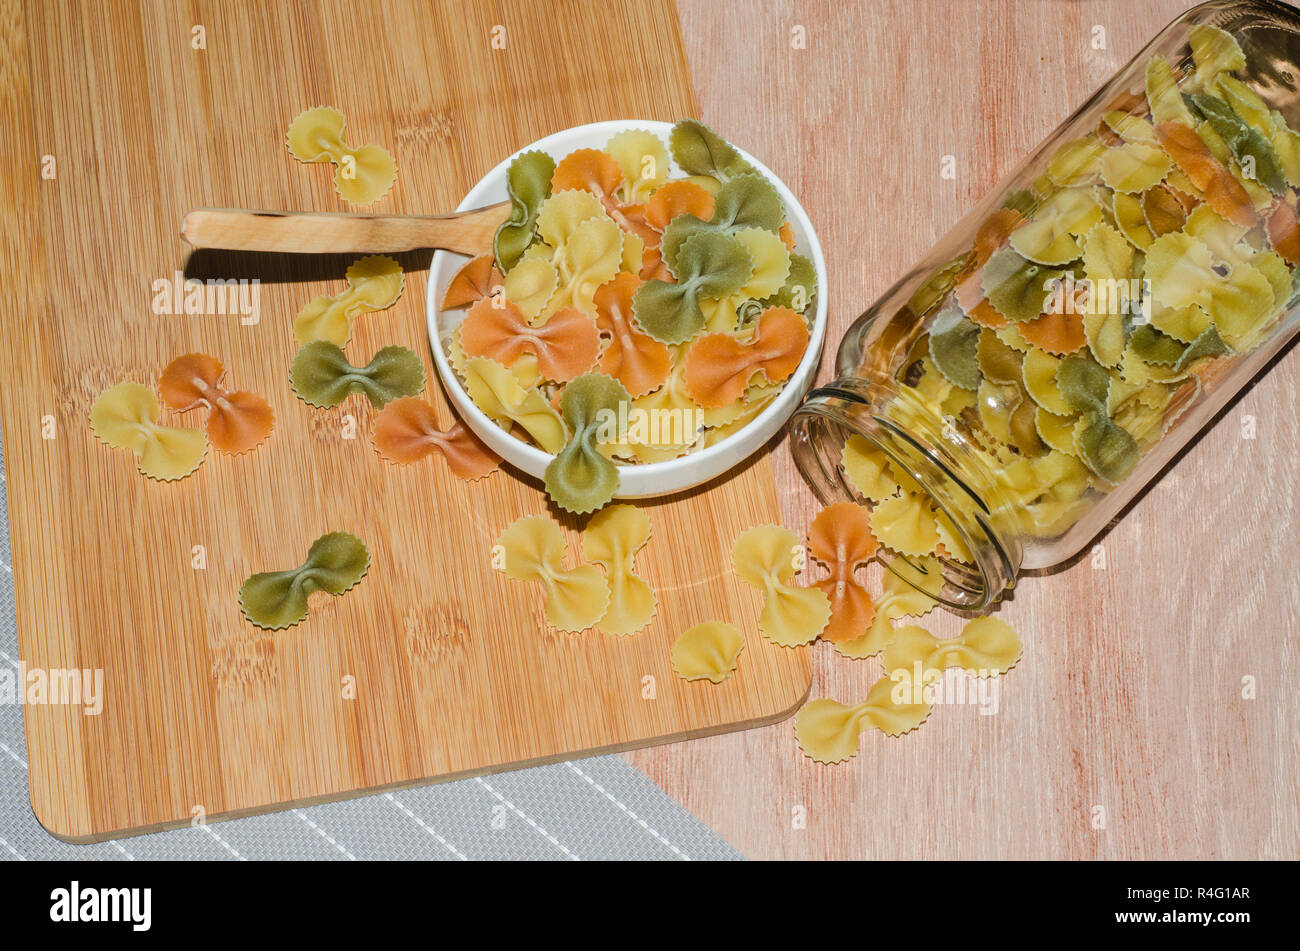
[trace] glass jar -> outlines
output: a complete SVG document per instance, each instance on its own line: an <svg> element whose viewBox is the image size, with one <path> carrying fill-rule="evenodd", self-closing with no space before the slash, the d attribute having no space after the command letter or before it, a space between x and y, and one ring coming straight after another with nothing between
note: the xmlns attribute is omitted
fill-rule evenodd
<svg viewBox="0 0 1300 951"><path fill-rule="evenodd" d="M1294 336L1299 325L1292 269L1300 259L1295 186L1300 185L1299 11L1271 0L1214 0L1181 15L1060 127L848 330L838 351L835 380L812 391L792 419L792 453L821 502L895 500L878 530L887 567L936 599L956 609L984 610L1013 586L1020 571L1057 566L1082 550ZM900 516L927 524L894 525ZM921 508L899 501L919 495Z"/></svg>

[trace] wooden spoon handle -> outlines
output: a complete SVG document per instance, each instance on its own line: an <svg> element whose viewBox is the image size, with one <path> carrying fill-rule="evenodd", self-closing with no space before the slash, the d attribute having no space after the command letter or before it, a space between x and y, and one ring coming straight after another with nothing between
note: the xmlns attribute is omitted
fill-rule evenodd
<svg viewBox="0 0 1300 951"><path fill-rule="evenodd" d="M396 253L426 248L435 248L472 255L489 252L496 229L509 216L509 201L492 206L444 216L380 216L203 208L190 211L184 218L181 235L191 246L202 248L295 253Z"/></svg>

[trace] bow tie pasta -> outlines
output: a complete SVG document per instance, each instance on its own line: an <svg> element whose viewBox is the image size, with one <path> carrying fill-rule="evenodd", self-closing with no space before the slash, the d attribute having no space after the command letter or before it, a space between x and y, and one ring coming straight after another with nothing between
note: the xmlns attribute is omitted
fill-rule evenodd
<svg viewBox="0 0 1300 951"><path fill-rule="evenodd" d="M585 148L555 157L534 149L517 155L506 174L511 216L496 233L493 253L469 261L450 283L443 298L443 310L467 309L444 343L450 361L475 403L512 435L559 456L548 472L544 487L560 508L579 513L599 509L617 492L620 467L664 462L715 445L744 428L769 407L806 355L817 292L815 268L798 250L778 189L727 143L697 120L683 120L665 141L647 130L620 131L601 148ZM321 303L300 320L303 333L345 341L353 307L349 301Z"/></svg>

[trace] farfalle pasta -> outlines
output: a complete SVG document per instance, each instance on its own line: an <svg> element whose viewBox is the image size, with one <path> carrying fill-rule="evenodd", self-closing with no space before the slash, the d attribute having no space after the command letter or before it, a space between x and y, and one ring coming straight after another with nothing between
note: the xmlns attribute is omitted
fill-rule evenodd
<svg viewBox="0 0 1300 951"><path fill-rule="evenodd" d="M485 357L510 367L522 354L530 354L536 359L537 367L544 378L565 384L593 368L600 348L600 335L596 323L579 310L569 307L557 310L535 324L530 324L518 307L507 299L485 297L470 306L460 326L460 345L468 357Z"/></svg>
<svg viewBox="0 0 1300 951"><path fill-rule="evenodd" d="M555 164L548 154L538 151L530 151L521 154L513 161L507 173L507 190L511 205L510 217L498 229L494 237L494 254L498 267L507 274L514 268L533 239L541 204L550 194Z"/></svg>
<svg viewBox="0 0 1300 951"><path fill-rule="evenodd" d="M851 501L828 505L813 520L809 528L807 545L810 555L829 571L829 576L814 583L827 597L831 606L830 620L820 637L831 642L851 641L865 634L875 615L875 603L867 587L858 575L858 569L872 559L879 545L871 529L869 510Z"/></svg>
<svg viewBox="0 0 1300 951"><path fill-rule="evenodd" d="M892 469L889 458L882 451L860 435L853 435L847 439L841 453L841 465L847 479L856 492L869 501L879 501L890 497L899 492L901 486Z"/></svg>
<svg viewBox="0 0 1300 951"><path fill-rule="evenodd" d="M752 165L745 161L736 149L702 123L694 119L684 119L676 124L670 134L669 144L673 157L680 167L700 182L711 180L717 185L725 182L738 175L754 171Z"/></svg>
<svg viewBox="0 0 1300 951"><path fill-rule="evenodd" d="M670 652L671 663L677 675L688 681L707 679L715 685L725 681L737 667L740 654L744 646L743 636L734 625L719 621L711 621L695 625L680 634L674 642Z"/></svg>
<svg viewBox="0 0 1300 951"><path fill-rule="evenodd" d="M680 253L690 239L702 233L717 233L735 236L748 229L769 230L779 235L783 225L784 207L779 195L772 184L752 169L728 180L714 194L713 213L706 222L690 214L679 215L665 227L660 245L663 259L674 276L680 279L683 264L679 259Z"/></svg>
<svg viewBox="0 0 1300 951"><path fill-rule="evenodd" d="M623 253L624 234L613 221L606 217L595 217L582 222L575 227L572 234L555 250L552 261L557 277L556 288L544 309L543 315L564 307L572 307L594 318L595 314L594 293L601 285L615 276L624 264Z"/></svg>
<svg viewBox="0 0 1300 951"><path fill-rule="evenodd" d="M350 533L334 532L319 537L311 546L305 561L295 569L254 574L245 580L239 591L239 604L246 618L257 627L275 630L297 625L307 618L309 611L309 595L321 590L335 596L342 595L359 583L369 569L370 557L368 550L362 541Z"/></svg>
<svg viewBox="0 0 1300 951"><path fill-rule="evenodd" d="M393 305L401 295L404 284L404 275L398 261L383 255L370 255L353 262L346 271L348 287L333 297L322 296L314 298L296 316L294 324L295 336L300 346L318 340L328 341L339 347L345 346L350 338L352 326L358 316L385 309Z"/></svg>
<svg viewBox="0 0 1300 951"><path fill-rule="evenodd" d="M615 380L602 374L592 373L583 376L565 388L559 399L560 411L570 434L569 441L546 466L544 484L548 494L562 509L579 514L596 511L612 499L618 484L617 467L598 449L601 443L609 444L613 439L601 435L611 429L618 417L627 413L632 401L625 388Z"/></svg>
<svg viewBox="0 0 1300 951"><path fill-rule="evenodd" d="M737 538L732 551L733 570L740 579L763 592L763 606L759 619L759 631L774 643L786 647L793 647L808 643L818 637L826 628L830 620L832 605L827 593L816 587L799 587L792 583L803 555L803 547L794 533L780 526L761 525L750 529Z"/></svg>
<svg viewBox="0 0 1300 951"><path fill-rule="evenodd" d="M905 617L919 618L927 614L937 606L937 602L898 575L892 572L885 575L882 594L876 599L874 614L865 632L851 639L832 642L834 649L843 656L853 659L861 659L877 655L892 642L895 632L894 622Z"/></svg>
<svg viewBox="0 0 1300 951"><path fill-rule="evenodd" d="M398 397L418 395L424 387L425 370L417 354L405 347L391 346L380 349L364 367L355 367L347 359L342 349L327 341L314 341L300 349L290 366L290 383L300 398L310 405L320 407L335 407L354 392L364 394L374 407L381 408Z"/></svg>
<svg viewBox="0 0 1300 951"><path fill-rule="evenodd" d="M358 204L371 204L385 195L391 188L396 178L397 168L391 154L381 146L372 144L354 148L345 143L344 135L346 120L343 114L332 108L323 106L305 110L292 121L286 136L286 144L293 158L305 163L333 162L337 167L334 182L338 194L347 201Z"/></svg>
<svg viewBox="0 0 1300 951"><path fill-rule="evenodd" d="M173 481L189 475L197 469L206 454L208 438L202 430L160 425L161 409L154 391L140 384L127 382L118 384L101 392L92 405L90 413L90 425L95 436L110 447L132 450L135 455L140 471L151 478L162 481Z"/></svg>
<svg viewBox="0 0 1300 951"><path fill-rule="evenodd" d="M562 531L555 522L544 516L528 516L513 522L497 538L493 561L510 579L536 583L541 587L545 604L545 615L549 623L558 630L576 632L594 626L603 617L610 602L610 588L606 577L597 565L585 564L568 570L563 567L565 543Z"/></svg>
<svg viewBox="0 0 1300 951"><path fill-rule="evenodd" d="M620 201L618 195L624 184L623 171L611 155L601 149L581 149L571 153L559 162L552 179L552 191L580 190L595 196L610 219L623 231L633 236L641 242L642 248L650 237L650 229L643 219L643 208Z"/></svg>
<svg viewBox="0 0 1300 951"><path fill-rule="evenodd" d="M454 309L470 305L482 299L487 298L504 289L504 276L498 268L494 255L490 254L483 254L469 260L453 277L446 289L440 306L444 310Z"/></svg>
<svg viewBox="0 0 1300 951"><path fill-rule="evenodd" d="M1131 496L1116 487L1139 488L1231 393L1293 331L1300 243L1300 138L1276 108L1273 51L1261 48L1258 64L1227 31L1204 24L1156 40L1161 54L1121 73L1108 94L1073 118L1059 137L1027 163L1017 182L964 238L959 254L953 240L849 329L838 362L840 380L818 391L796 418L792 444L801 468L824 499L849 497L808 538L814 559L845 572L853 521L861 519L881 546L872 557L890 569L865 630L846 640L824 632L835 650L853 660L877 657L886 674L863 705L814 700L797 717L796 736L803 751L819 762L843 762L857 752L863 718L896 733L918 724L948 685L966 683L943 672L955 666L979 678L1001 675L1018 663L1023 647L1015 629L995 616L976 617L955 637L936 638L913 621L941 603L984 611L1011 587L1019 570L1042 568L1079 549ZM1241 42L1254 51L1255 33L1243 28ZM665 235L663 258L673 262L673 241ZM897 704L909 708L900 721L887 716Z"/></svg>
<svg viewBox="0 0 1300 951"><path fill-rule="evenodd" d="M609 589L609 606L599 622L600 630L617 635L630 635L646 627L655 615L657 599L649 583L635 572L634 560L637 552L650 541L651 523L647 514L637 507L625 504L607 507L591 518L582 534L582 552L585 560L604 569Z"/></svg>
<svg viewBox="0 0 1300 951"><path fill-rule="evenodd" d="M787 379L797 367L808 344L809 332L803 317L788 308L774 307L765 310L759 317L752 337L744 341L728 333L712 333L701 336L692 343L686 355L685 380L688 392L697 403L706 408L717 408L733 404L740 400L756 376L761 376L764 382L779 383Z"/></svg>
<svg viewBox="0 0 1300 951"><path fill-rule="evenodd" d="M706 319L703 306L706 300L726 298L739 291L754 274L754 261L743 242L724 231L700 230L686 238L677 250L674 262L669 265L673 273L673 281L652 279L638 289L634 299L634 309L638 323L649 335L667 344L681 344L693 338L706 328Z"/></svg>
<svg viewBox="0 0 1300 951"><path fill-rule="evenodd" d="M666 147L657 135L646 130L631 129L613 135L605 147L605 152L617 163L623 177L617 197L627 206L647 202L667 181L670 163Z"/></svg>
<svg viewBox="0 0 1300 951"><path fill-rule="evenodd" d="M798 249L778 190L738 152L695 119L676 124L667 142L647 130L630 129L614 135L602 148L586 148L553 157L536 150L518 154L506 173L511 216L497 231L492 255L469 260L451 280L443 295L443 310L466 308L463 319L444 333L442 346L471 399L504 429L552 454L566 453L545 484L558 503L571 511L592 511L618 492L620 467L664 462L717 444L746 427L770 405L805 357L811 339L809 320L818 295L815 267ZM566 419L584 408L587 399L565 399L567 391L594 374L620 385L616 423L599 432L595 419ZM348 304L320 304L299 319L303 334L343 344L353 315Z"/></svg>
<svg viewBox="0 0 1300 951"><path fill-rule="evenodd" d="M919 727L931 713L934 686L947 668L958 667L977 677L992 677L1005 673L1019 661L1023 649L1018 633L1008 624L995 616L984 616L970 620L957 638L939 639L917 625L906 625L891 630L888 642L880 646L885 676L876 682L863 702L852 707L829 699L810 700L796 715L795 737L805 755L818 762L832 764L846 761L857 753L863 727L870 726L894 737Z"/></svg>
<svg viewBox="0 0 1300 951"><path fill-rule="evenodd" d="M858 753L861 733L865 728L874 728L889 736L899 736L918 728L931 713L931 703L917 698L908 687L885 677L875 682L864 701L855 705L847 705L831 699L816 699L803 706L795 717L795 733L798 744L806 756L820 763L833 764L847 761Z"/></svg>
<svg viewBox="0 0 1300 951"><path fill-rule="evenodd" d="M560 414L536 386L524 386L510 368L487 358L473 358L465 361L463 372L467 393L486 414L504 427L510 425L520 427L541 448L552 453L559 453L568 442L569 430Z"/></svg>
<svg viewBox="0 0 1300 951"><path fill-rule="evenodd" d="M876 443L889 444L895 458L910 454L889 434L847 437L836 477L870 508L873 533L891 556L913 561L932 556L951 568L951 579L983 571L978 549L967 535L993 532L1029 544L1062 536L1141 466L1192 405L1204 405L1218 377L1277 335L1295 295L1295 265L1300 258L1300 217L1296 211L1300 137L1270 103L1235 36L1203 23L1187 32L1185 52L1175 62L1173 41L1136 73L1141 84L1094 111L1096 118L1042 156L1014 191L975 228L965 252L921 275L894 314L877 316L895 335L858 336L863 380L887 379L890 393L868 409L871 416L890 419L927 444L958 448L944 461L964 488L937 500L897 483L902 474ZM927 468L927 490L943 480Z"/></svg>
<svg viewBox="0 0 1300 951"><path fill-rule="evenodd" d="M376 417L373 432L374 446L381 457L394 464L407 465L431 455L440 455L454 474L463 480L475 480L487 475L499 466L501 459L490 449L459 419L444 429L439 426L434 408L423 401L409 396L390 402Z"/></svg>
<svg viewBox="0 0 1300 951"><path fill-rule="evenodd" d="M593 296L596 312L596 329L605 342L598 369L623 384L633 398L643 396L663 386L667 381L674 364L673 350L640 330L634 319L633 298L642 283L640 278L625 271L600 287Z"/></svg>
<svg viewBox="0 0 1300 951"><path fill-rule="evenodd" d="M993 676L1006 672L1019 660L1022 650L1020 638L1010 625L995 616L985 616L968 621L960 636L949 639L938 639L917 625L900 626L882 653L882 664L887 673L903 671L925 683L949 667L959 667L978 676Z"/></svg>
<svg viewBox="0 0 1300 951"><path fill-rule="evenodd" d="M274 414L266 399L247 391L228 391L221 386L226 371L219 360L204 353L190 353L173 360L163 371L159 385L159 394L164 405L181 413L203 405L208 411L206 425L209 441L218 451L234 454L250 451L270 436L274 423Z"/></svg>

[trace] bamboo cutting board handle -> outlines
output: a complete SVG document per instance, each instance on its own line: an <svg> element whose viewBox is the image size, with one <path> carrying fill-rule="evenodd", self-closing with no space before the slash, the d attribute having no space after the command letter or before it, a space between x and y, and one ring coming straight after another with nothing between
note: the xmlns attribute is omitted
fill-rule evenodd
<svg viewBox="0 0 1300 951"><path fill-rule="evenodd" d="M443 216L381 216L204 208L191 211L184 218L180 235L195 248L292 253L394 253L433 248L477 256L489 250L497 227L509 216L510 202Z"/></svg>

